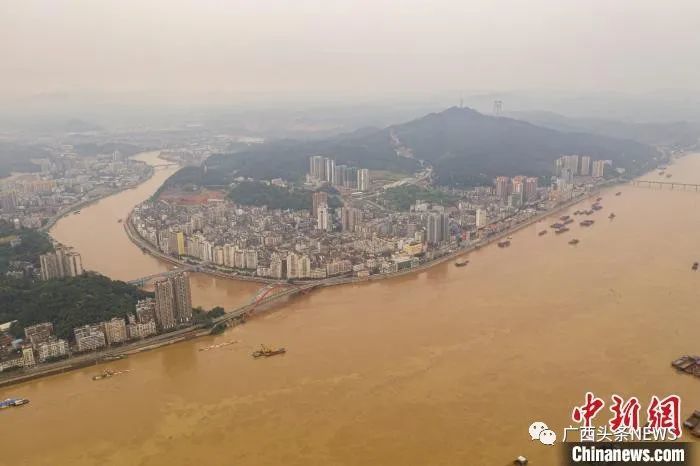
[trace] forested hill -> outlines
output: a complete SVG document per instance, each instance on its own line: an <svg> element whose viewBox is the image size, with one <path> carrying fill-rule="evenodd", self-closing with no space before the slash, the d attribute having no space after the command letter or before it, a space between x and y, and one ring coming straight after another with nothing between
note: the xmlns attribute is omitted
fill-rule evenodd
<svg viewBox="0 0 700 466"><path fill-rule="evenodd" d="M503 175L510 176L519 174L539 176L552 174L555 159L564 154L590 155L594 159L609 159L614 161L614 165L632 171L639 171L653 164L658 153L656 149L635 141L579 132L562 132L509 118L487 116L468 108L452 108L405 123L375 130L368 129L319 141L299 141L291 140L273 141L243 152L213 156L207 161L205 169L188 169L176 175L171 182L211 185L228 184L236 175L261 179L281 178L298 181L307 172L309 155L322 155L334 158L337 164L346 164L372 169L389 170L410 173L419 166L418 159L426 160L433 165L439 183L446 185L469 185L490 184L495 176Z"/></svg>

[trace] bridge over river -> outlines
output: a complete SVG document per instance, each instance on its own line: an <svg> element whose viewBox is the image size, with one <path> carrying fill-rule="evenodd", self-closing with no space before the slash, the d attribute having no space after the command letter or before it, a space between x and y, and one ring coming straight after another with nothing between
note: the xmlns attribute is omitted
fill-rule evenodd
<svg viewBox="0 0 700 466"><path fill-rule="evenodd" d="M700 184L686 183L667 181L643 180L634 180L630 183L634 186L663 189L665 188L669 188L672 190L679 190L700 191Z"/></svg>

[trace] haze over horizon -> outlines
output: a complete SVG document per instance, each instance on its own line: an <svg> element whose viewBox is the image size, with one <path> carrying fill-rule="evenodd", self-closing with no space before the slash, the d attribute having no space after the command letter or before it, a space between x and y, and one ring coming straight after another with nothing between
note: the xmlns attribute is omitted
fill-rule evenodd
<svg viewBox="0 0 700 466"><path fill-rule="evenodd" d="M522 89L644 93L661 89L696 90L700 88L700 57L687 51L700 48L700 36L695 29L700 3L684 0L662 5L654 0L609 2L601 0L565 4L557 0L461 2L447 0L394 2L386 0L362 2L344 0L310 1L224 2L209 0L141 1L27 0L20 2L0 1L1 101L14 102L33 96L113 94L119 96L180 96L215 100L221 96L268 94L320 95L338 93L345 95L373 95L485 89L502 91Z"/></svg>

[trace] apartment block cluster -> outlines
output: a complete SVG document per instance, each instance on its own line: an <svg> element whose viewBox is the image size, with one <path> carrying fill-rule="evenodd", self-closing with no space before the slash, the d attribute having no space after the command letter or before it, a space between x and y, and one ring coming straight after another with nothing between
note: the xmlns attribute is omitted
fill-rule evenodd
<svg viewBox="0 0 700 466"><path fill-rule="evenodd" d="M33 160L40 172L16 175L0 181L0 219L14 223L16 227L39 228L50 218L69 211L75 206L90 200L139 183L147 177L151 170L145 163L131 160L116 151L111 154L104 154L91 157L78 155L72 145L59 145L48 149L52 152L48 157Z"/></svg>
<svg viewBox="0 0 700 466"><path fill-rule="evenodd" d="M605 174L606 166L612 166L611 160L593 160L590 156L570 155L563 155L555 161L555 175L553 178L553 185L552 196L560 200L565 200L573 196L574 187L576 183L587 182L594 182L603 178Z"/></svg>
<svg viewBox="0 0 700 466"><path fill-rule="evenodd" d="M309 162L309 172L307 175L307 180L312 183L326 183L332 186L361 192L369 190L370 184L369 170L365 168L359 168L342 164L336 164L335 160L331 158L318 155L310 157Z"/></svg>
<svg viewBox="0 0 700 466"><path fill-rule="evenodd" d="M40 260L41 270L40 275L42 280L47 280L68 277L75 277L81 275L84 271L80 254L76 252L71 248L60 245L58 245L53 252L46 253L40 256Z"/></svg>
<svg viewBox="0 0 700 466"><path fill-rule="evenodd" d="M138 301L134 310L124 317L115 317L107 321L77 327L73 329L74 345L70 346L68 341L55 337L53 324L48 321L24 328L25 340L13 341L7 332L0 329L0 372L13 368L27 367L67 357L73 352L82 353L149 337L188 324L192 318L192 308L191 293L188 273L182 272L155 283L155 299L149 298ZM7 323L5 331L10 329Z"/></svg>
<svg viewBox="0 0 700 466"><path fill-rule="evenodd" d="M520 175L512 178L501 176L497 177L494 181L494 189L495 195L500 201L513 207L520 207L526 204L536 201L538 197L538 179L535 177L528 177Z"/></svg>

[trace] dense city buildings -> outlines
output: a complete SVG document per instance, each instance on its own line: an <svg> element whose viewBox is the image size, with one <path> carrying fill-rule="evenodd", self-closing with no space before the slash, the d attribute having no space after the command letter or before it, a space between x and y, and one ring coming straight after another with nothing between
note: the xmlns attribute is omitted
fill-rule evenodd
<svg viewBox="0 0 700 466"><path fill-rule="evenodd" d="M69 212L78 206L128 187L136 185L149 176L152 169L142 162L134 161L118 152L89 156L78 154L71 144L58 144L47 148L51 154L46 158L38 159L33 162L40 167L39 173L22 173L0 180L0 219L15 223L19 227L40 228L52 219Z"/></svg>
<svg viewBox="0 0 700 466"><path fill-rule="evenodd" d="M593 178L574 174L580 171L580 162L585 156L565 156L557 160L551 170L559 175L552 178L552 186L540 186L540 178L525 175L496 177L493 187L455 188L431 188L429 169L408 178L368 187L368 192L357 191L369 177L369 172L333 163L329 157L315 156L309 158L310 201L308 209L279 209L235 203L231 198L183 204L153 199L134 209L131 222L135 231L151 248L188 264L196 264L221 273L267 280L314 280L338 277L363 277L375 274L390 273L430 261L460 247L493 235L508 227L580 194L592 186ZM174 292L169 284L156 284L156 322L161 329L173 328L177 323L177 315L169 311L175 307ZM400 206L394 205L396 192L409 192L412 188L424 193L433 200L411 199ZM348 178L360 180L351 190L340 189ZM340 188L331 190L333 181ZM334 170L335 175L329 177L329 170Z"/></svg>

